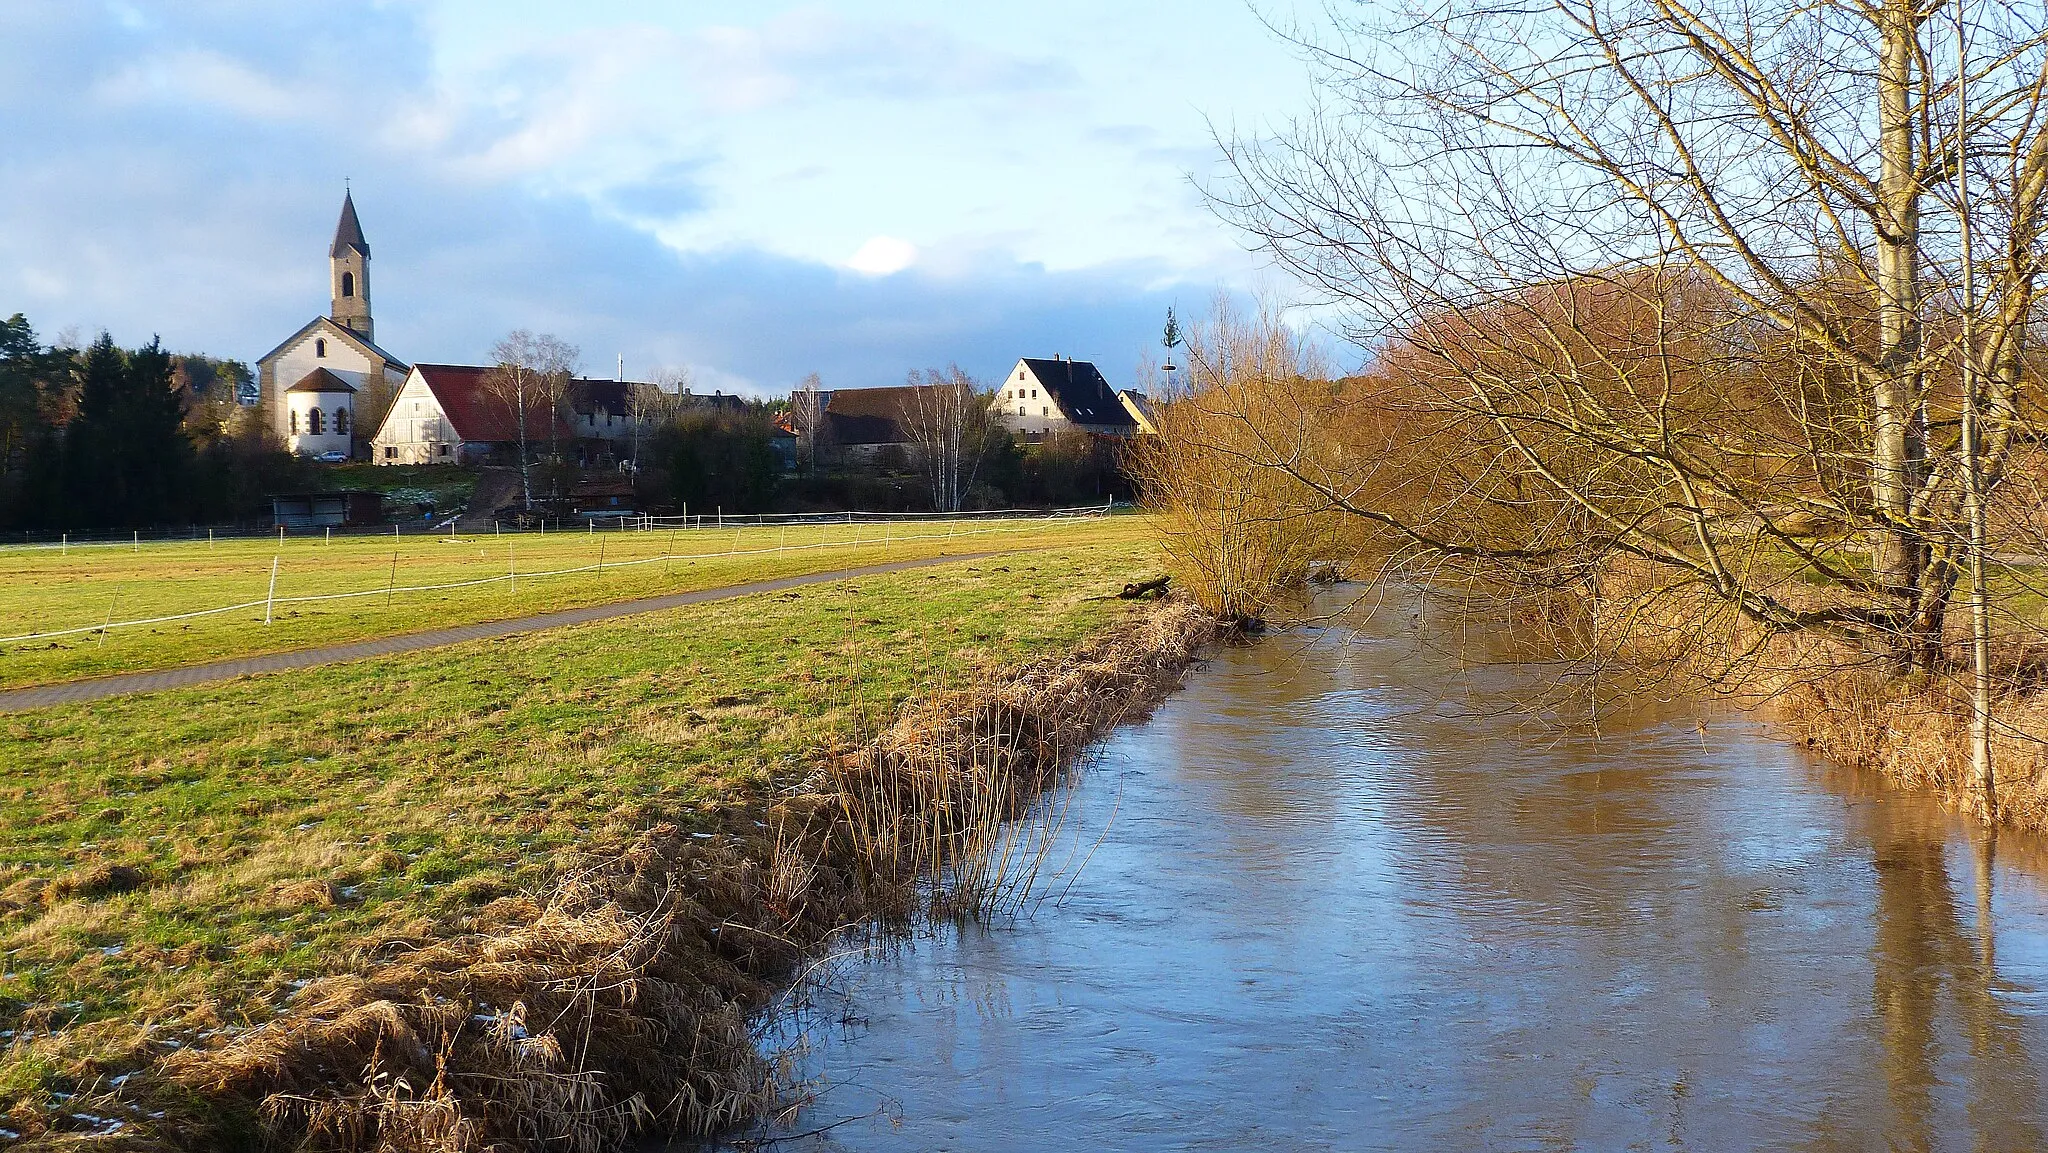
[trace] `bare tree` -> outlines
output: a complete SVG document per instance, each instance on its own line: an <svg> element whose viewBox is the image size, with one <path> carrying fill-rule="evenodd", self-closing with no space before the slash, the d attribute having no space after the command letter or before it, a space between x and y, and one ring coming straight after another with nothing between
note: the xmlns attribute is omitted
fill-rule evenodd
<svg viewBox="0 0 2048 1153"><path fill-rule="evenodd" d="M940 369L910 372L907 382L911 387L904 402L903 422L917 458L916 463L925 476L936 511L958 512L968 492L972 489L995 433L990 412L993 398L956 364Z"/></svg>
<svg viewBox="0 0 2048 1153"><path fill-rule="evenodd" d="M1380 456L1331 458L1259 433L1245 450L1402 547L1413 562L1524 589L1591 589L1609 636L1658 615L1620 591L1722 605L1693 615L1702 646L1716 638L1732 676L1765 651L1757 637L1821 634L1905 669L1946 668L1944 620L1960 575L1983 564L1987 547L1970 522L2007 475L2038 315L2048 157L2048 39L2036 12L1992 0L1962 10L1959 0L1552 0L1540 4L1453 0L1399 20L1341 18L1331 31L1300 35L1327 102L1274 140L1226 144L1235 178L1212 192L1219 207L1351 320L1350 335L1375 355L1359 393L1408 417ZM1345 424L1339 412L1304 437Z"/></svg>
<svg viewBox="0 0 2048 1153"><path fill-rule="evenodd" d="M507 407L514 428L524 508L531 510L534 504L531 470L532 422L544 418L552 451L556 444L561 417L558 411L579 354L574 347L549 334L536 335L524 329L511 332L490 350L495 363L483 382L487 392Z"/></svg>
<svg viewBox="0 0 2048 1153"><path fill-rule="evenodd" d="M814 472L819 467L821 451L826 447L827 433L825 414L826 396L819 374L812 372L800 380L791 395L791 416L797 434L799 466L807 473Z"/></svg>

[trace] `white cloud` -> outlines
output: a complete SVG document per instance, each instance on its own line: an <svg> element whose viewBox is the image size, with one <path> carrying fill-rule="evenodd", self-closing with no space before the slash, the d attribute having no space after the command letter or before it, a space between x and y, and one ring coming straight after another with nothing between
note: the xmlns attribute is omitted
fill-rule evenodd
<svg viewBox="0 0 2048 1153"><path fill-rule="evenodd" d="M897 237L878 235L867 240L846 262L846 267L866 275L883 276L903 271L917 262L918 248L910 242Z"/></svg>

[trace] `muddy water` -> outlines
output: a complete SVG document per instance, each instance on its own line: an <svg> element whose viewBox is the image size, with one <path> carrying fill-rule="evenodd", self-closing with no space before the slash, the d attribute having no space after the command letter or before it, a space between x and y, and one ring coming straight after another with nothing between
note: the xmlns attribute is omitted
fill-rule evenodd
<svg viewBox="0 0 2048 1153"><path fill-rule="evenodd" d="M1928 805L1812 761L1738 720L1652 715L1593 734L1545 731L1511 712L1516 673L1495 670L1470 679L1400 637L1400 621L1285 635L1220 654L1148 722L1118 732L1071 798L1070 829L1096 852L1065 893L1009 927L945 929L844 967L805 1018L816 1103L773 1134L795 1149L2026 1149L2048 1146L2041 1067L2048 1053L2048 859L2039 842L2006 835L1994 845Z"/></svg>

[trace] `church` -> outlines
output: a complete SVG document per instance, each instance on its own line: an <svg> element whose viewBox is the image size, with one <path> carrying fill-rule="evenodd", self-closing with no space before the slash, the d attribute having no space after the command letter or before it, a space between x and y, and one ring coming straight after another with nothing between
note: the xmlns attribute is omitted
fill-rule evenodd
<svg viewBox="0 0 2048 1153"><path fill-rule="evenodd" d="M356 398L372 387L387 396L404 382L410 367L375 345L369 281L370 252L350 193L346 193L329 255L331 304L328 315L315 318L257 361L261 416L290 451L305 456L350 455L356 434Z"/></svg>

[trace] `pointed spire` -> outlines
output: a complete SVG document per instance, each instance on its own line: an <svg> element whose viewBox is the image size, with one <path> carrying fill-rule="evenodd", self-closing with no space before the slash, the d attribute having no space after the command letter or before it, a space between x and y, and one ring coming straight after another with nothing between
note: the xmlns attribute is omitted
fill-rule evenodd
<svg viewBox="0 0 2048 1153"><path fill-rule="evenodd" d="M345 191L344 201L334 240L330 252L330 257L341 257L347 249L353 248L367 258L371 255L365 238L352 201L352 193Z"/></svg>

